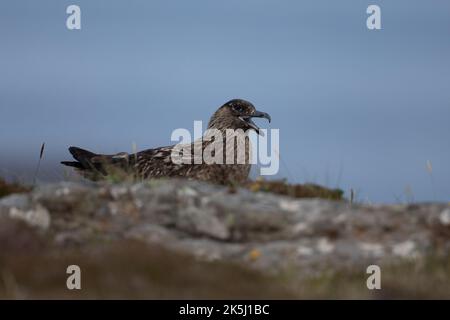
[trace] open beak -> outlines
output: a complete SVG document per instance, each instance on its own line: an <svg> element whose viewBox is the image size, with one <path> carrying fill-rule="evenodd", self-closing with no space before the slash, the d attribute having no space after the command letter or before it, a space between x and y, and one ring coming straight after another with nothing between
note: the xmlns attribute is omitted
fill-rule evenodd
<svg viewBox="0 0 450 320"><path fill-rule="evenodd" d="M262 134L264 133L260 132L260 128L252 121L252 118L264 118L271 122L271 118L269 114L264 112L256 111L251 115L247 116L240 116L241 120L245 121L249 127L255 130L257 134L259 134L264 135Z"/></svg>

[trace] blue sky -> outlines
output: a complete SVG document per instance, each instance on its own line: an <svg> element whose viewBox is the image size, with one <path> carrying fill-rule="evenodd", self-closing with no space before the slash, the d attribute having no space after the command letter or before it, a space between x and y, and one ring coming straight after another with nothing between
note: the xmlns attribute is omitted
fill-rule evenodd
<svg viewBox="0 0 450 320"><path fill-rule="evenodd" d="M194 119L206 121L215 109L227 100L237 97L251 100L259 109L270 113L273 120L269 128L280 128L282 166L278 175L300 183L307 181L356 190L360 200L379 202L450 200L450 3L443 1L316 1L234 0L225 2L195 1L28 1L19 0L0 2L0 174L28 179L32 176L41 143L46 141L46 152L40 177L44 181L65 178L58 161L70 158L66 148L75 145L106 153L129 151L133 141L141 149L170 144L170 135L174 128L192 128ZM66 27L66 7L71 4L80 5L82 14L82 30L69 32ZM369 4L379 4L382 14L382 31L369 31L366 27L366 9ZM427 159L433 164L433 177L426 170Z"/></svg>

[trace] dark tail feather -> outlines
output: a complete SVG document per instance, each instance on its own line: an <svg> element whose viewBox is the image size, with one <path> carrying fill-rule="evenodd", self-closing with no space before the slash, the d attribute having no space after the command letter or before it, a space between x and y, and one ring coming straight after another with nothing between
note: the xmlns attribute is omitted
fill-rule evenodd
<svg viewBox="0 0 450 320"><path fill-rule="evenodd" d="M84 172L99 173L106 175L105 169L103 168L104 160L107 159L107 156L95 154L95 153L77 147L71 146L69 149L69 151L72 155L76 161L66 161L60 162L64 165L76 168Z"/></svg>
<svg viewBox="0 0 450 320"><path fill-rule="evenodd" d="M83 170L87 169L88 170L96 169L92 162L92 158L96 157L98 155L94 153L80 148L71 146L70 148L69 146L69 151L72 155L76 161L66 161L60 162L64 165L77 168Z"/></svg>
<svg viewBox="0 0 450 320"><path fill-rule="evenodd" d="M71 146L70 148L69 146L69 151L76 160L84 164L85 161L90 162L90 160L94 157L98 155L94 153L80 148Z"/></svg>
<svg viewBox="0 0 450 320"><path fill-rule="evenodd" d="M83 167L80 162L76 161L62 161L61 164L72 167L79 169L83 169Z"/></svg>

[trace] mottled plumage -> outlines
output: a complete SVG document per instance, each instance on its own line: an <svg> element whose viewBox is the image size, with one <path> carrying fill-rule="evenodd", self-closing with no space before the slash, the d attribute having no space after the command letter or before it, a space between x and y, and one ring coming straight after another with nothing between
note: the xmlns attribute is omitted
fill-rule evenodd
<svg viewBox="0 0 450 320"><path fill-rule="evenodd" d="M62 164L76 168L85 177L96 180L117 171L124 172L139 178L178 177L185 177L222 184L241 183L247 180L251 166L249 162L251 145L247 135L248 130L254 130L259 134L259 129L250 118L257 117L264 117L270 121L270 116L266 113L257 111L250 102L238 99L233 99L222 106L212 115L207 128L223 133L222 148L216 143L220 143L209 136L194 142L189 145L184 145L190 147L190 154L180 153L184 159L191 157L190 163L177 163L172 160L172 153L174 146L169 146L146 150L130 154L123 152L111 155L96 154L78 147L70 147L69 151L77 161L63 161ZM194 151L196 147L200 148L204 151L216 149L211 154L216 156L216 150L221 150L225 156L228 149L236 144L225 143L226 129L241 129L246 132L245 137L245 159L240 158L242 162L237 162L238 158L237 147L234 151L234 164L210 164L204 163L198 164L194 163Z"/></svg>

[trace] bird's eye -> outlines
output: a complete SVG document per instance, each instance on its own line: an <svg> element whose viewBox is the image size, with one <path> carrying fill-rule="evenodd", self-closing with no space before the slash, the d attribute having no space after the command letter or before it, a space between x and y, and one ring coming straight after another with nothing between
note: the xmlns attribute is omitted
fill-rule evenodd
<svg viewBox="0 0 450 320"><path fill-rule="evenodd" d="M235 105L233 108L234 110L240 113L244 112L244 110L245 110L243 106L239 105Z"/></svg>

